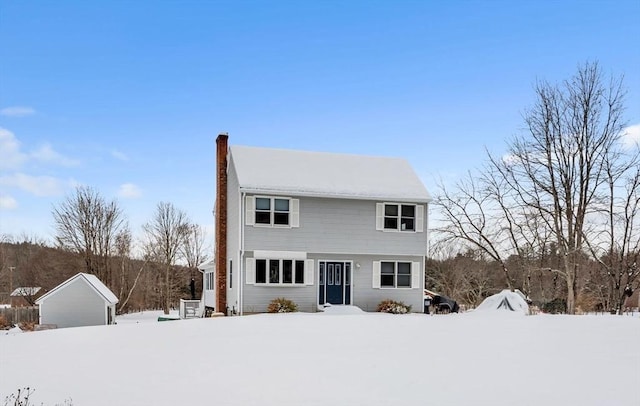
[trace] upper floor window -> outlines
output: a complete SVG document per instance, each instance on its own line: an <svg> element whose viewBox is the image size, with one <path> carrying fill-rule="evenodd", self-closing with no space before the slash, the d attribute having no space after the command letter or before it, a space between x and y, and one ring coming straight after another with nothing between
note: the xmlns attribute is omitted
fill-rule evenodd
<svg viewBox="0 0 640 406"><path fill-rule="evenodd" d="M283 227L298 227L299 219L298 212L299 200L290 198L282 197L252 196L247 196L246 201L246 225L282 226Z"/></svg>
<svg viewBox="0 0 640 406"><path fill-rule="evenodd" d="M377 222L376 228L379 230L392 231L405 231L422 232L424 227L424 206L412 204L384 203L378 203L376 208Z"/></svg>
<svg viewBox="0 0 640 406"><path fill-rule="evenodd" d="M415 231L415 205L385 204L384 227L386 229L406 231Z"/></svg>
<svg viewBox="0 0 640 406"><path fill-rule="evenodd" d="M255 202L256 206L255 219L256 224L287 225L289 225L290 203L290 199L276 198L256 197Z"/></svg>

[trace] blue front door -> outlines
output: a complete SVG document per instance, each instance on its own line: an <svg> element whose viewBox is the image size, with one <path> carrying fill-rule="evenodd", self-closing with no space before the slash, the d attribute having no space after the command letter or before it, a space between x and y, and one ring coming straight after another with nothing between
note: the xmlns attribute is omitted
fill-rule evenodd
<svg viewBox="0 0 640 406"><path fill-rule="evenodd" d="M350 304L351 294L351 264L348 262L321 261L319 268L319 298L318 303L321 305L327 303L336 305L341 304Z"/></svg>

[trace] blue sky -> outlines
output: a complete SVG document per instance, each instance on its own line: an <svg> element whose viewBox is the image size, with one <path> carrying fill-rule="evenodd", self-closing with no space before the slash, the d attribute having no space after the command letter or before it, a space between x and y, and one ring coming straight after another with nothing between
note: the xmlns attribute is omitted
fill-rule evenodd
<svg viewBox="0 0 640 406"><path fill-rule="evenodd" d="M640 1L102 1L51 1L25 2L0 0L0 234L28 234L50 239L54 233L51 209L78 185L94 186L105 198L119 200L136 234L160 201L171 201L198 223L211 229L213 224L215 136L228 131L231 144L407 157L432 193L439 177L449 182L482 164L485 148L500 154L506 139L523 130L522 112L534 101L532 86L537 79L561 80L573 74L580 63L598 59L605 72L624 76L628 92L626 119L630 125L640 125Z"/></svg>

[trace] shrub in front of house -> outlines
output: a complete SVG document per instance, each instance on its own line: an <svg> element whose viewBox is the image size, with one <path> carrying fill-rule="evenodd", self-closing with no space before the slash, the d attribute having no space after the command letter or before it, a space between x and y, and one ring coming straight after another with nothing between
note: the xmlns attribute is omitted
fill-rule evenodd
<svg viewBox="0 0 640 406"><path fill-rule="evenodd" d="M271 301L267 309L267 313L282 313L297 312L298 308L296 304L292 301L288 299L284 298L276 298Z"/></svg>
<svg viewBox="0 0 640 406"><path fill-rule="evenodd" d="M377 307L377 312L381 312L397 314L405 314L411 312L411 306L403 303L403 302L387 299L379 303Z"/></svg>

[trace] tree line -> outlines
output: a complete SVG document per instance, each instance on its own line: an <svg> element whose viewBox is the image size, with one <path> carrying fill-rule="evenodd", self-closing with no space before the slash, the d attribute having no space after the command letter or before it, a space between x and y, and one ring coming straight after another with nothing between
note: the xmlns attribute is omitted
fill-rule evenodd
<svg viewBox="0 0 640 406"><path fill-rule="evenodd" d="M638 288L640 241L638 211L640 207L640 150L637 145L624 145L622 138L626 123L623 117L626 92L622 77L606 78L597 62L588 62L578 67L577 74L558 84L541 81L535 85L535 103L523 114L526 132L507 141L507 154L498 157L488 152L485 166L471 173L452 186L441 185L436 204L443 218L442 226L437 229L438 244L460 247L453 257L470 251L484 261L498 266L502 274L500 285L506 288L518 288L529 294L546 295L534 291L532 281L539 275L546 275L543 279L563 283L555 295L564 302L567 313L576 313L578 304L585 305L589 298L598 297L598 305L621 312L625 297ZM472 267L468 272L475 277L482 273Z"/></svg>
<svg viewBox="0 0 640 406"><path fill-rule="evenodd" d="M49 247L43 240L36 237L23 236L15 241L5 236L0 245L0 271L3 275L1 287L9 289L21 286L43 286L51 288L79 271L95 275L113 291L119 299L118 312L160 308L167 314L171 308L176 307L180 298L188 295L189 280L194 277L197 286L202 284L196 267L209 258L204 229L190 220L184 211L167 202L158 203L148 222L143 225L142 237L135 241L124 212L115 200L107 200L93 187L80 186L51 211L55 228L55 247Z"/></svg>

